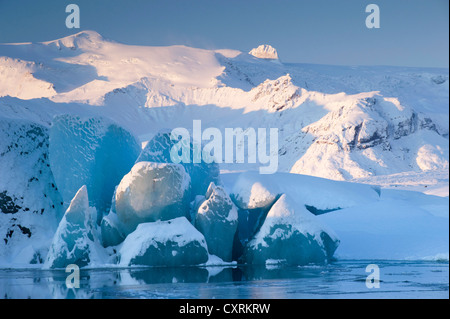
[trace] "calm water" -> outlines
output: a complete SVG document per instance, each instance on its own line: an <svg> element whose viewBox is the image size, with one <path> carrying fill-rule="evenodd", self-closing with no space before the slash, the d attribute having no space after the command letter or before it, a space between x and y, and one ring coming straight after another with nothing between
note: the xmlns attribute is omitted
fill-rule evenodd
<svg viewBox="0 0 450 319"><path fill-rule="evenodd" d="M403 261L382 261L376 262L380 269L380 288L367 289L365 281L368 274L365 270L367 265L374 262L356 261L340 261L324 266L290 267L242 267L238 266L225 268L217 267L199 268L195 267L175 268L105 269L80 270L80 289L68 289L65 283L67 274L64 270L52 271L45 271L37 269L0 269L0 297L5 298L89 298L99 299L110 298L212 298L251 299L266 298L272 299L309 298L449 298L449 262Z"/></svg>

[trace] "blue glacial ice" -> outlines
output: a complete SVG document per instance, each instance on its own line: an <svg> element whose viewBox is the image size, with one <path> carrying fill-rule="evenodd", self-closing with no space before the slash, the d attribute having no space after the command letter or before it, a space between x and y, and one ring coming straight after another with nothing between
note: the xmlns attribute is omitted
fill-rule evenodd
<svg viewBox="0 0 450 319"><path fill-rule="evenodd" d="M311 263L324 263L330 260L338 246L339 240L336 235L319 221L316 216L311 213L302 205L298 205L290 198L284 194L274 203L267 215L263 224L257 233L246 246L242 257L245 262L251 264L264 264L274 260L283 262L290 265L303 265Z"/></svg>
<svg viewBox="0 0 450 319"><path fill-rule="evenodd" d="M259 230L263 224L267 214L274 203L280 196L277 192L263 184L253 178L253 175L244 174L240 174L238 179L232 189L231 198L238 208L238 227L236 239L234 243L234 252L235 258L239 258L242 255L243 249L247 244Z"/></svg>
<svg viewBox="0 0 450 319"><path fill-rule="evenodd" d="M116 212L116 194L117 186L112 197L111 205L109 213L102 218L100 225L101 242L104 247L115 246L121 243L126 238L125 227L119 219Z"/></svg>
<svg viewBox="0 0 450 319"><path fill-rule="evenodd" d="M182 216L189 217L190 178L184 169L180 164L159 163L151 162L139 162L133 166L129 173L123 177L116 190L115 201L115 209L119 220L123 226L123 233L128 234L135 230L139 224L161 220L167 220Z"/></svg>
<svg viewBox="0 0 450 319"><path fill-rule="evenodd" d="M190 144L190 159L189 163L181 163L191 178L191 200L193 200L196 195L204 195L208 188L210 182L214 182L216 185L220 185L220 171L218 163L206 163L203 161L200 163L194 163L193 158L194 154L192 142ZM139 156L136 162L145 161L164 163L174 163L171 159L170 152L172 148L178 141L171 140L171 131L167 130L164 130L157 133L147 144Z"/></svg>
<svg viewBox="0 0 450 319"><path fill-rule="evenodd" d="M238 221L238 214L237 209L223 187L211 183L207 191L204 202L199 207L195 219L195 226L205 237L209 253L219 257L224 261L232 261L232 256L233 240L237 229Z"/></svg>
<svg viewBox="0 0 450 319"><path fill-rule="evenodd" d="M96 222L100 223L102 216L109 211L114 188L133 165L141 149L134 136L119 126L103 118L83 118L67 114L56 116L53 120L50 130L50 138L49 155L51 167L58 187L65 203L67 205L81 186L86 185L91 200L90 204L97 208L98 214Z"/></svg>
<svg viewBox="0 0 450 319"><path fill-rule="evenodd" d="M119 244L124 240L126 236L124 233L123 228L124 228L120 220L118 219L117 214L110 210L109 214L103 217L100 225L101 233L102 244L104 247L115 246Z"/></svg>
<svg viewBox="0 0 450 319"><path fill-rule="evenodd" d="M98 265L103 263L105 259L106 253L97 239L95 217L96 219L96 209L89 206L88 192L86 186L82 186L71 201L70 205L62 219L54 236L46 259L44 264L44 268L64 268L71 264L75 264L79 267L83 267L89 265Z"/></svg>

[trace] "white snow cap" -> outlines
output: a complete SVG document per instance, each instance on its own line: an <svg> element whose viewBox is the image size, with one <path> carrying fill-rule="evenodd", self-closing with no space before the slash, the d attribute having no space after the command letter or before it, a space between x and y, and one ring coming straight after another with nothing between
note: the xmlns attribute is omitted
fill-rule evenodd
<svg viewBox="0 0 450 319"><path fill-rule="evenodd" d="M269 59L278 59L278 55L276 49L269 45L261 45L256 48L252 49L249 53L249 54L254 56L258 58Z"/></svg>

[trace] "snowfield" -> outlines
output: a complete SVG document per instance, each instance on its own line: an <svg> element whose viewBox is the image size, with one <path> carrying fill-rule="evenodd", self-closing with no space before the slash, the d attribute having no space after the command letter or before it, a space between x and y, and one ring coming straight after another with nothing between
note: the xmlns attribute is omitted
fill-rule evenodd
<svg viewBox="0 0 450 319"><path fill-rule="evenodd" d="M334 66L283 63L275 48L265 44L247 53L229 49L207 50L183 46L153 47L126 45L105 39L95 31L84 31L65 38L41 43L0 44L0 266L42 264L63 266L71 258L81 258L86 266L92 259L96 265L158 265L166 263L185 265L225 262L210 252L219 248L215 223L224 223L230 210L237 210L238 226L231 224L218 229L226 235L228 251L222 256L228 263L232 249L232 261L259 262L282 259L299 264L333 259L448 259L449 226L449 69L372 66ZM220 163L219 167L204 165L178 165L190 181L189 187L168 188L175 177L172 170L162 170L169 163L167 131L179 127L191 130L195 119L205 128L278 128L278 172L270 175L258 175L259 163ZM90 259L62 239L65 233L76 231L67 238L80 238L95 254ZM175 219L142 217L162 213L183 197L183 204ZM139 182L124 177L134 175L132 167L144 161L152 163ZM127 203L146 203L145 209L130 211ZM66 220L75 215L93 220L79 220L76 227ZM157 239L145 232L159 226L168 231L159 230ZM151 252L157 246L165 247L159 258ZM213 202L210 190L217 186L219 196ZM196 223L195 217L201 207L208 208ZM71 203L82 202L82 209L69 208ZM197 258L189 257L189 251L196 251ZM192 245L187 248L179 235ZM302 246L303 255L293 251ZM133 245L133 237L142 241Z"/></svg>

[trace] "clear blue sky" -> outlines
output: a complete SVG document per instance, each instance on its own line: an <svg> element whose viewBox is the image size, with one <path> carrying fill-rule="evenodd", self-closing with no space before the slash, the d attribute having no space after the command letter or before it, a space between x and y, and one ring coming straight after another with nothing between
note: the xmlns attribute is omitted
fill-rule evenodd
<svg viewBox="0 0 450 319"><path fill-rule="evenodd" d="M25 0L0 0L0 43L15 42L35 42L51 40L85 30L95 30L105 37L122 43L142 45L168 45L179 44L208 49L228 48L247 51L260 44L271 44L276 48L282 61L289 62L347 65L383 65L449 67L449 0L232 0L127 0L53 0L47 1ZM67 29L65 25L65 6L70 3L78 4L81 12L81 29ZM381 12L381 29L367 29L365 25L366 15L365 8L368 3L378 4Z"/></svg>

